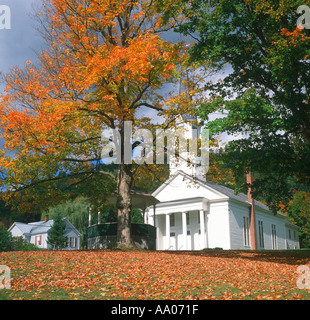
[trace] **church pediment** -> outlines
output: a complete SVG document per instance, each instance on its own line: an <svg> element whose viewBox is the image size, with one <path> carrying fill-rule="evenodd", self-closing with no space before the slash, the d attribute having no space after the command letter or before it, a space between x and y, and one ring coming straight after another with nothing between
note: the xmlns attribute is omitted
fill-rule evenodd
<svg viewBox="0 0 310 320"><path fill-rule="evenodd" d="M153 194L160 202L172 201L184 199L200 197L205 198L209 200L226 200L227 196L208 186L201 181L193 178L190 176L180 171L173 176L160 186Z"/></svg>

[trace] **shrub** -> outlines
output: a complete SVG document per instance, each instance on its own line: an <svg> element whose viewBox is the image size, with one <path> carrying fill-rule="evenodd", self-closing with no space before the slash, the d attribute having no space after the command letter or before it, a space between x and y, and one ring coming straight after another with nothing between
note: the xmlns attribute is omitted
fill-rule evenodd
<svg viewBox="0 0 310 320"><path fill-rule="evenodd" d="M12 237L12 250L15 251L29 251L40 250L38 247L33 244L28 242L24 239L21 237Z"/></svg>
<svg viewBox="0 0 310 320"><path fill-rule="evenodd" d="M0 226L0 252L3 251L26 251L41 250L38 248L33 244L28 242L24 239L21 237L13 237L9 231L2 226Z"/></svg>
<svg viewBox="0 0 310 320"><path fill-rule="evenodd" d="M7 229L2 226L0 226L0 251L11 251L13 250L13 246L12 239L13 238L11 234Z"/></svg>

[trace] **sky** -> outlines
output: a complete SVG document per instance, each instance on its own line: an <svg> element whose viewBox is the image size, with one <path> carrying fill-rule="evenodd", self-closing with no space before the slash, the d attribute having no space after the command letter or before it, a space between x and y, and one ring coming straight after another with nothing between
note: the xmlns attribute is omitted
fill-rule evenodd
<svg viewBox="0 0 310 320"><path fill-rule="evenodd" d="M42 2L39 0L1 0L0 5L6 5L10 8L11 14L11 29L0 29L0 70L3 74L7 72L14 66L22 67L26 60L36 61L36 52L40 51L43 44L42 39L35 27L36 23L34 18L32 16L34 12L33 6L37 7Z"/></svg>

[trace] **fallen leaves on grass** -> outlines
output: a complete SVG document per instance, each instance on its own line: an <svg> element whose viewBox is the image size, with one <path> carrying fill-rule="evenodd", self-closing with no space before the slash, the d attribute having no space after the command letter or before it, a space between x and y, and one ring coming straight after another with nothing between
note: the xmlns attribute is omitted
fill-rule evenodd
<svg viewBox="0 0 310 320"><path fill-rule="evenodd" d="M73 251L36 251L34 252L14 252L0 253L0 264L8 265L11 269L12 276L10 298L17 299L164 299L310 299L310 289L299 290L296 285L298 264L310 264L309 258L295 260L290 256L272 254L259 258L255 252L233 254L228 252L216 254L204 253L197 254L185 253L149 252Z"/></svg>

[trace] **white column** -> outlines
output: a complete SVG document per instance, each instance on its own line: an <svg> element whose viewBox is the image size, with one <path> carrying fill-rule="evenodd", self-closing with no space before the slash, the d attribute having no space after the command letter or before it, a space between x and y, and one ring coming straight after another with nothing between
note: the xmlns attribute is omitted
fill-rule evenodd
<svg viewBox="0 0 310 320"><path fill-rule="evenodd" d="M200 235L201 249L205 248L206 244L205 237L206 239L205 230L205 223L204 210L199 210L200 218L200 231L201 231Z"/></svg>
<svg viewBox="0 0 310 320"><path fill-rule="evenodd" d="M170 215L168 214L166 214L166 249L169 249L170 247Z"/></svg>
<svg viewBox="0 0 310 320"><path fill-rule="evenodd" d="M183 249L186 250L187 250L187 225L186 212L182 212L182 225L183 241Z"/></svg>
<svg viewBox="0 0 310 320"><path fill-rule="evenodd" d="M91 212L92 210L90 206L89 211L89 225L88 225L90 228L91 224Z"/></svg>
<svg viewBox="0 0 310 320"><path fill-rule="evenodd" d="M146 209L145 207L142 211L143 218L143 222L145 225L145 217Z"/></svg>
<svg viewBox="0 0 310 320"><path fill-rule="evenodd" d="M101 213L102 212L98 211L98 224L102 223L101 222Z"/></svg>
<svg viewBox="0 0 310 320"><path fill-rule="evenodd" d="M153 208L153 215L154 219L153 226L156 227L156 206L154 203Z"/></svg>
<svg viewBox="0 0 310 320"><path fill-rule="evenodd" d="M146 208L145 212L144 221L145 224L148 224L149 214L149 210L150 212L149 208L150 207Z"/></svg>

